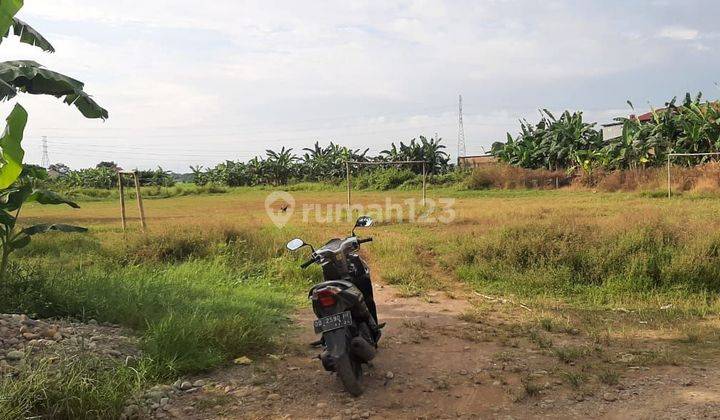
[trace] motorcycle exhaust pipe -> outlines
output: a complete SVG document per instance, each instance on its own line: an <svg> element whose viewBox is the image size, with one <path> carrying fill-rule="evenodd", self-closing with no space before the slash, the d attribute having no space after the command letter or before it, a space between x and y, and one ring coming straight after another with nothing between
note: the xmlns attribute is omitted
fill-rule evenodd
<svg viewBox="0 0 720 420"><path fill-rule="evenodd" d="M360 337L354 337L351 342L351 351L353 355L362 361L366 363L370 361L375 357L376 353L376 349L369 343L364 339Z"/></svg>

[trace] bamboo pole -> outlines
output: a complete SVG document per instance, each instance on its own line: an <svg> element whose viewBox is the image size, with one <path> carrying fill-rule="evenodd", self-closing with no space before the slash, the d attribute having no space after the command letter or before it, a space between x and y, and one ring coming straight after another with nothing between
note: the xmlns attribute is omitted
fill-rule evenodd
<svg viewBox="0 0 720 420"><path fill-rule="evenodd" d="M119 171L117 175L118 177L119 195L120 201L121 219L123 231L127 230L126 229L126 211L125 206L124 187L123 182L122 175Z"/></svg>
<svg viewBox="0 0 720 420"><path fill-rule="evenodd" d="M347 189L347 201L348 211L350 211L351 203L351 188L350 167L350 162L346 162L346 169Z"/></svg>
<svg viewBox="0 0 720 420"><path fill-rule="evenodd" d="M426 166L425 162L423 162L422 167L422 186L423 190L422 195L422 199L423 207L427 206L426 205L426 179L427 177Z"/></svg>
<svg viewBox="0 0 720 420"><path fill-rule="evenodd" d="M671 154L668 154L667 161L667 180L668 198L671 198Z"/></svg>
<svg viewBox="0 0 720 420"><path fill-rule="evenodd" d="M140 190L138 172L133 173L135 183L135 187L139 212L140 216L141 226L144 233L147 227L145 217L143 205L142 198Z"/></svg>

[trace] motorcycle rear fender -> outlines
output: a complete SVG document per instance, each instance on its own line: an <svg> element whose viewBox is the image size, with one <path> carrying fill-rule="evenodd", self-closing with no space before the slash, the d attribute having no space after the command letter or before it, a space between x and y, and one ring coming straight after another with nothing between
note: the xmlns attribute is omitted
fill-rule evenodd
<svg viewBox="0 0 720 420"><path fill-rule="evenodd" d="M309 296L312 296L313 291L320 288L328 285L333 286L340 286L343 290L336 296L339 302L336 306L328 308L323 308L315 301L313 301L313 309L315 313L319 318L348 310L352 312L353 318L364 320L370 315L364 302L364 298L361 291L350 282L340 281L329 281L314 286L310 291Z"/></svg>
<svg viewBox="0 0 720 420"><path fill-rule="evenodd" d="M349 346L349 334L347 327L327 332L323 334L324 343L326 348L321 357L323 358L323 365L329 370L334 370L336 360L338 360L350 351Z"/></svg>

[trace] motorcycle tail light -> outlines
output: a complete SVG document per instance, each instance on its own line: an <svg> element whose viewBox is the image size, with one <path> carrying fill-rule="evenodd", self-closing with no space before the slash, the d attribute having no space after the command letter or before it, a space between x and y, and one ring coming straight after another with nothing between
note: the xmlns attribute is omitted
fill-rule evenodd
<svg viewBox="0 0 720 420"><path fill-rule="evenodd" d="M312 299L318 301L322 307L329 307L334 306L337 302L336 295L342 291L339 287L329 286L315 291L313 294Z"/></svg>

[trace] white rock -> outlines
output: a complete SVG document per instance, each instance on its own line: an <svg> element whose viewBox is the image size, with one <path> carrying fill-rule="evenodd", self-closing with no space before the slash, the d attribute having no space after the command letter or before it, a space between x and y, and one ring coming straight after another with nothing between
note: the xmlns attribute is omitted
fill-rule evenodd
<svg viewBox="0 0 720 420"><path fill-rule="evenodd" d="M613 402L617 400L617 396L614 394L610 393L606 393L602 395L604 400L609 402Z"/></svg>

